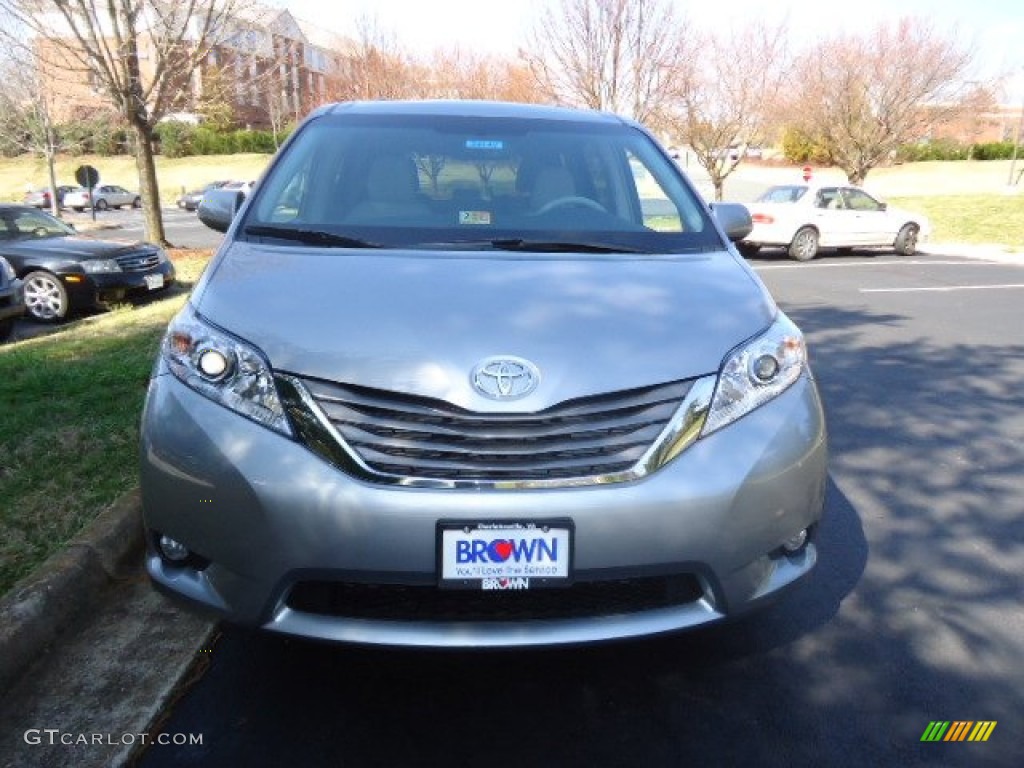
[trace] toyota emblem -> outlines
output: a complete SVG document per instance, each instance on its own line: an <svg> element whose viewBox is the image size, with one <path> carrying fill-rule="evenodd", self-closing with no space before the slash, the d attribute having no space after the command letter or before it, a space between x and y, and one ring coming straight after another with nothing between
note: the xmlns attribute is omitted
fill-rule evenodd
<svg viewBox="0 0 1024 768"><path fill-rule="evenodd" d="M486 397L496 400L513 400L522 398L533 392L540 382L540 371L534 364L522 358L507 356L497 356L484 359L472 370L471 379L474 388Z"/></svg>

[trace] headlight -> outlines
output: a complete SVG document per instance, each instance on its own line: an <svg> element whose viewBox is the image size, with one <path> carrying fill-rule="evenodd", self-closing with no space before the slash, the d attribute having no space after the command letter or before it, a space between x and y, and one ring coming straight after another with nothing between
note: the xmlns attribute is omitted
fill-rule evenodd
<svg viewBox="0 0 1024 768"><path fill-rule="evenodd" d="M4 257L0 256L0 270L6 278L6 282L10 282L16 279L16 274L12 266Z"/></svg>
<svg viewBox="0 0 1024 768"><path fill-rule="evenodd" d="M210 399L267 427L288 436L292 434L277 393L270 367L263 355L258 349L205 323L190 305L186 305L171 322L162 343L162 353L171 371L182 383Z"/></svg>
<svg viewBox="0 0 1024 768"><path fill-rule="evenodd" d="M796 381L807 364L806 347L802 332L780 311L776 320L766 332L734 351L725 362L720 372L710 411L701 434L707 435L731 423L779 395Z"/></svg>
<svg viewBox="0 0 1024 768"><path fill-rule="evenodd" d="M113 273L121 272L121 267L115 260L111 259L103 260L92 259L82 261L81 264L84 271L88 274Z"/></svg>

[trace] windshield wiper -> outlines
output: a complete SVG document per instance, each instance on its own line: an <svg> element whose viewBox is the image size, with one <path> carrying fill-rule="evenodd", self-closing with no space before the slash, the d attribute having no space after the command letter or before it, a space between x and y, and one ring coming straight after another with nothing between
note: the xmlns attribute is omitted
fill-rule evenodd
<svg viewBox="0 0 1024 768"><path fill-rule="evenodd" d="M501 250L532 252L571 252L594 253L648 253L645 250L612 243L561 241L539 240L533 240L518 238L498 239L489 241L494 248Z"/></svg>
<svg viewBox="0 0 1024 768"><path fill-rule="evenodd" d="M248 235L269 237L297 241L308 245L330 246L348 248L382 248L382 244L325 231L263 225L250 225L245 227L244 232Z"/></svg>

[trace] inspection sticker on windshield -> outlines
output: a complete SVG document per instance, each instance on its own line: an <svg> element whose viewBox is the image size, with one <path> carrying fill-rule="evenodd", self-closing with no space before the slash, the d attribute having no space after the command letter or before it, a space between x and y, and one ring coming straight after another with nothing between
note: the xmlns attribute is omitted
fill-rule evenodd
<svg viewBox="0 0 1024 768"><path fill-rule="evenodd" d="M440 586L445 587L490 590L530 588L567 585L571 571L572 541L573 526L570 520L545 522L520 522L467 523L443 522L439 524L439 540Z"/></svg>
<svg viewBox="0 0 1024 768"><path fill-rule="evenodd" d="M164 279L162 274L153 274L144 276L145 283L148 290L154 290L162 288L164 284Z"/></svg>
<svg viewBox="0 0 1024 768"><path fill-rule="evenodd" d="M491 225L491 213L488 211L459 211L459 225Z"/></svg>

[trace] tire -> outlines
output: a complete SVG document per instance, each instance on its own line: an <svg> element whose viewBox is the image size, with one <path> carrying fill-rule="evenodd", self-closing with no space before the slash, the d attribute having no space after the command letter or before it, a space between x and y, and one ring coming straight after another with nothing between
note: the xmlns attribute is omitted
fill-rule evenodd
<svg viewBox="0 0 1024 768"><path fill-rule="evenodd" d="M909 256L913 255L916 251L919 229L917 225L912 223L908 223L903 226L899 232L894 243L894 250L898 255Z"/></svg>
<svg viewBox="0 0 1024 768"><path fill-rule="evenodd" d="M798 230L788 248L788 255L793 259L797 261L804 262L814 259L818 252L818 232L812 227L803 227Z"/></svg>
<svg viewBox="0 0 1024 768"><path fill-rule="evenodd" d="M746 243L737 243L737 248L741 255L747 258L755 256L761 249L760 245Z"/></svg>
<svg viewBox="0 0 1024 768"><path fill-rule="evenodd" d="M131 207L137 209L141 208L141 198L136 196L132 202Z"/></svg>
<svg viewBox="0 0 1024 768"><path fill-rule="evenodd" d="M72 206L74 211L79 212L83 212L84 208L83 206Z"/></svg>
<svg viewBox="0 0 1024 768"><path fill-rule="evenodd" d="M101 198L95 202L95 206L96 210L101 211L107 210L108 204L106 200Z"/></svg>
<svg viewBox="0 0 1024 768"><path fill-rule="evenodd" d="M24 277L24 294L27 311L30 317L40 322L55 322L63 319L67 316L69 309L69 300L67 292L60 280L54 274L44 271L36 271L28 274Z"/></svg>

